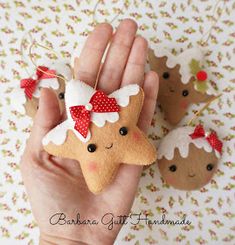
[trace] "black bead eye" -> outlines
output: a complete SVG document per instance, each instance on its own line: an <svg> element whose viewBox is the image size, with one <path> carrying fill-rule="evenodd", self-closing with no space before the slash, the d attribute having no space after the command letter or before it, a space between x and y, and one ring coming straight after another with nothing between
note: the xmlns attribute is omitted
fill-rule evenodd
<svg viewBox="0 0 235 245"><path fill-rule="evenodd" d="M169 168L169 169L171 172L175 172L177 169L176 165L171 165Z"/></svg>
<svg viewBox="0 0 235 245"><path fill-rule="evenodd" d="M87 150L92 153L95 152L96 148L96 145L94 144L90 144L87 146Z"/></svg>
<svg viewBox="0 0 235 245"><path fill-rule="evenodd" d="M168 79L170 76L169 72L164 72L162 75L162 76L164 79Z"/></svg>
<svg viewBox="0 0 235 245"><path fill-rule="evenodd" d="M210 163L210 165L209 163L206 167L208 171L212 171L212 170L214 167L214 165Z"/></svg>
<svg viewBox="0 0 235 245"><path fill-rule="evenodd" d="M121 127L119 130L120 135L124 136L127 135L128 131L129 130L125 127Z"/></svg>
<svg viewBox="0 0 235 245"><path fill-rule="evenodd" d="M182 96L186 97L187 95L188 97L189 91L187 90L183 90L182 92Z"/></svg>
<svg viewBox="0 0 235 245"><path fill-rule="evenodd" d="M64 93L62 92L58 95L59 99L62 99L60 100L64 99Z"/></svg>

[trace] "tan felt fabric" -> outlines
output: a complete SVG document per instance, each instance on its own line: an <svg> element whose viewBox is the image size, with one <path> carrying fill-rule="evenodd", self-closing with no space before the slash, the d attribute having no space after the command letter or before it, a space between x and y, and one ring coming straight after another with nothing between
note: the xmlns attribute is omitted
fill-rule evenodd
<svg viewBox="0 0 235 245"><path fill-rule="evenodd" d="M153 163L156 159L156 152L155 148L148 140L144 134L137 126L139 116L143 103L144 95L142 90L136 95L130 97L130 104L126 107L121 107L121 110L119 114L120 118L116 123L110 123L106 122L105 126L99 127L92 123L90 127L91 135L91 139L86 143L81 142L70 129L67 133L67 138L64 144L59 146L52 143L49 143L44 149L51 154L57 156L79 160L83 174L89 189L94 193L99 193L110 183L116 174L118 168L121 163L140 165L147 165ZM88 152L87 147L90 144L95 144L97 148L96 151L92 153ZM120 135L119 130L122 127L127 127L128 131L128 134L124 136Z"/></svg>
<svg viewBox="0 0 235 245"><path fill-rule="evenodd" d="M39 103L39 99L38 99L34 97L31 98L33 99L28 99L27 97L26 103L24 105L26 111L26 115L27 115L32 118L34 118L35 115L38 108Z"/></svg>
<svg viewBox="0 0 235 245"><path fill-rule="evenodd" d="M179 72L180 65L177 65L173 68L168 68L166 65L167 57L163 57L159 58L156 57L153 50L149 49L149 60L151 69L155 71L159 74L159 79L160 83L158 97L158 102L163 110L166 120L170 123L174 125L178 124L185 115L187 111L190 104L205 102L211 99L213 96L205 94L199 92L194 89L194 83L193 85L194 78L192 77L188 84L183 84L181 81L181 76ZM164 80L163 76L164 71L169 73L169 78L165 79ZM189 91L187 96L183 96L183 91L185 90Z"/></svg>
<svg viewBox="0 0 235 245"><path fill-rule="evenodd" d="M194 190L199 189L208 183L211 179L216 171L218 163L218 160L214 152L209 153L202 149L198 149L195 145L191 143L189 147L189 154L187 158L181 157L178 148L175 149L174 156L173 160L168 160L164 158L160 160L158 160L158 164L160 172L164 180L170 185L177 189L184 190ZM177 168L175 172L170 171L170 167L174 164ZM213 165L213 169L209 171L207 168L208 163Z"/></svg>
<svg viewBox="0 0 235 245"><path fill-rule="evenodd" d="M39 103L39 99L32 97L32 99L28 99L27 97L27 100L24 106L26 111L26 115L27 115L33 119L37 111ZM64 95L65 89L65 82L62 78L58 78L59 84L59 89L54 91L56 94L59 101L60 110L62 113L65 109L65 104L64 99L60 99L59 96L60 93L63 93ZM58 76L63 76L61 75L60 75Z"/></svg>

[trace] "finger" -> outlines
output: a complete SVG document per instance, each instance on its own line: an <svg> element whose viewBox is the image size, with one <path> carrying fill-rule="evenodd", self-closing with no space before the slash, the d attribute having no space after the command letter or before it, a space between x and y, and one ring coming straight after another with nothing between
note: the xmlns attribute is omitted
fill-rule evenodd
<svg viewBox="0 0 235 245"><path fill-rule="evenodd" d="M141 114L139 120L139 127L145 132L146 132L151 123L152 118L154 113L157 97L159 84L158 80L158 76L155 72L151 71L146 74L145 79L143 86L143 89L145 94L145 98ZM139 166L123 164L124 165L121 165L114 182L111 186L110 191L112 192L119 188L123 187L122 189L126 191L127 194L128 192L128 196L132 194L130 193L135 193L139 180L140 175L142 171L142 166ZM125 180L129 180L127 184Z"/></svg>
<svg viewBox="0 0 235 245"><path fill-rule="evenodd" d="M99 82L99 87L107 93L111 92L116 89L120 86L121 80L128 58L136 34L137 28L137 24L133 20L127 19L122 21L118 27L116 32L114 36L108 51L104 64L100 73Z"/></svg>
<svg viewBox="0 0 235 245"><path fill-rule="evenodd" d="M61 121L61 117L58 99L57 99L56 95L53 90L47 88L43 88L41 91L39 103L39 108L37 112L34 120L34 124L32 129L30 137L27 144L27 149L28 147L30 151L39 152L43 149L42 144L42 140L45 135Z"/></svg>
<svg viewBox="0 0 235 245"><path fill-rule="evenodd" d="M79 79L87 83L92 86L94 86L99 70L102 57L107 46L112 36L112 29L111 25L106 23L101 23L103 24L98 25L94 30L89 36L86 42L79 58L75 63L74 66L74 73L75 79Z"/></svg>
<svg viewBox="0 0 235 245"><path fill-rule="evenodd" d="M144 80L144 75L146 60L147 58L148 44L145 38L139 36L135 38L131 51L125 70L122 81L122 85L120 86L125 86L125 85L134 83L138 84L142 87Z"/></svg>
<svg viewBox="0 0 235 245"><path fill-rule="evenodd" d="M144 103L142 109L139 119L138 125L140 129L141 129L145 132L147 132L148 127L149 129L156 105L157 97L159 86L159 79L157 73L153 71L149 71L145 76L145 80L143 86L143 88L145 95Z"/></svg>
<svg viewBox="0 0 235 245"><path fill-rule="evenodd" d="M120 202L119 209L120 210L122 210L122 213L129 213L129 208L132 207L132 204L134 200L140 178L141 173L143 168L141 167L143 166L137 166L125 164L121 164L112 184L106 189L106 193L104 193L108 196L113 195L118 197L121 196L125 195L125 202Z"/></svg>

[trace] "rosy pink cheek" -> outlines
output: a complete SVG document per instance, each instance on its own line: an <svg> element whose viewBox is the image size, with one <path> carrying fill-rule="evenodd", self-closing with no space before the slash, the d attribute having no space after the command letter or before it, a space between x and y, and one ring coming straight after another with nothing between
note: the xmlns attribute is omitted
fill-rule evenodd
<svg viewBox="0 0 235 245"><path fill-rule="evenodd" d="M90 162L88 165L88 170L91 172L96 172L98 169L97 163L95 162Z"/></svg>
<svg viewBox="0 0 235 245"><path fill-rule="evenodd" d="M180 106L182 109L186 109L187 108L189 103L185 100L183 100L180 102Z"/></svg>
<svg viewBox="0 0 235 245"><path fill-rule="evenodd" d="M211 180L213 176L213 173L211 173L206 177L205 182L205 183L209 183Z"/></svg>
<svg viewBox="0 0 235 245"><path fill-rule="evenodd" d="M141 138L141 136L139 132L135 131L134 133L133 131L133 137L135 141L139 141Z"/></svg>
<svg viewBox="0 0 235 245"><path fill-rule="evenodd" d="M168 176L164 178L167 184L174 186L176 182L176 178L178 177L170 176Z"/></svg>

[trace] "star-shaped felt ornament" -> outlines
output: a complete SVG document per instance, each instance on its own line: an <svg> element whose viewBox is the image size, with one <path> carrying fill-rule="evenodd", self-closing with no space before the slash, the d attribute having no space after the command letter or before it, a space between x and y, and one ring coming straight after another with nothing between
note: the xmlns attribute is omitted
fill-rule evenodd
<svg viewBox="0 0 235 245"><path fill-rule="evenodd" d="M115 91L111 94L107 95L102 91L97 91L81 81L71 80L67 85L65 95L65 102L68 116L67 120L57 126L48 133L43 140L43 144L46 151L51 154L56 156L74 159L79 162L86 182L91 192L98 193L102 191L106 186L110 184L116 173L121 163L140 165L148 165L152 163L156 160L156 152L155 148L148 140L144 133L138 128L137 124L142 107L144 98L143 90L136 84L126 86Z"/></svg>

